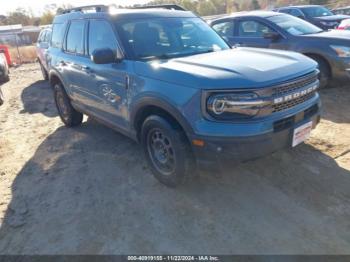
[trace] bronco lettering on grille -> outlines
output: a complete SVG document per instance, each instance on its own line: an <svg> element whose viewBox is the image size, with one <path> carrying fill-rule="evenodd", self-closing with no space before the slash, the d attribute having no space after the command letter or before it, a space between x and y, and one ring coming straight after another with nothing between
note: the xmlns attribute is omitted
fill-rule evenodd
<svg viewBox="0 0 350 262"><path fill-rule="evenodd" d="M291 100L298 98L313 92L318 88L318 84L315 85L311 87L301 91L295 92L294 93L279 97L275 98L274 99L274 104L277 104L290 101Z"/></svg>

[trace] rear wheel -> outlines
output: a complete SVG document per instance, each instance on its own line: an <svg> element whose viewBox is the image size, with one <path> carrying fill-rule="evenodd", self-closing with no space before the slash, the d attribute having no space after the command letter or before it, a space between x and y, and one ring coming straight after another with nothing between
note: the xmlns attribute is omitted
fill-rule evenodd
<svg viewBox="0 0 350 262"><path fill-rule="evenodd" d="M318 63L320 72L319 78L320 82L320 88L326 88L329 84L331 77L331 70L328 63L322 58L317 56L314 56L310 55L310 57Z"/></svg>
<svg viewBox="0 0 350 262"><path fill-rule="evenodd" d="M54 85L54 95L56 106L58 110L59 115L62 121L66 126L71 127L76 126L81 124L83 119L83 114L75 110L72 106L69 98L64 89L60 83L58 83Z"/></svg>
<svg viewBox="0 0 350 262"><path fill-rule="evenodd" d="M194 159L188 142L183 131L179 128L172 126L168 120L159 116L154 115L148 117L144 122L142 128L142 143L145 155L151 169L156 179L168 187L175 187L180 185L186 183L194 172Z"/></svg>

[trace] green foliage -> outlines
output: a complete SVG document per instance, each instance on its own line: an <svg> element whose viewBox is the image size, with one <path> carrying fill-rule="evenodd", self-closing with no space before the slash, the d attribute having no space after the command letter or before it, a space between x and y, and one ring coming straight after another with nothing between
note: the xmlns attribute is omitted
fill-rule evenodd
<svg viewBox="0 0 350 262"><path fill-rule="evenodd" d="M40 24L43 25L47 25L52 24L52 22L54 18L54 14L50 11L46 11L40 18Z"/></svg>

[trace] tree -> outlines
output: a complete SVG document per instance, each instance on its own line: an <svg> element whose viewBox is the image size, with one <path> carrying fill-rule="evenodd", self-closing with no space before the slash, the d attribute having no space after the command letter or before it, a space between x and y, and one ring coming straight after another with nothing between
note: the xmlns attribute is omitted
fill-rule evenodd
<svg viewBox="0 0 350 262"><path fill-rule="evenodd" d="M31 23L31 17L27 14L26 10L21 8L17 8L14 12L9 13L9 14L6 20L6 24L10 25L19 24L26 25L30 25Z"/></svg>
<svg viewBox="0 0 350 262"><path fill-rule="evenodd" d="M259 0L252 0L251 7L252 10L257 10L261 9L261 7L258 1Z"/></svg>
<svg viewBox="0 0 350 262"><path fill-rule="evenodd" d="M50 11L46 11L40 18L40 25L45 25L52 24L52 22L54 18L54 14Z"/></svg>

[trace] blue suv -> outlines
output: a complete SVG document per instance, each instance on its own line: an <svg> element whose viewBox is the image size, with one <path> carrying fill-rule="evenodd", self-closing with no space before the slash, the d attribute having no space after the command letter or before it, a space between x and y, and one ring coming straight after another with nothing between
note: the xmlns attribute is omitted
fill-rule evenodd
<svg viewBox="0 0 350 262"><path fill-rule="evenodd" d="M185 182L194 174L197 167L218 170L225 162L243 161L263 156L282 148L295 146L303 142L320 120L320 102L317 90L319 85L317 63L303 55L291 52L249 48L231 48L210 26L191 12L158 8L148 9L116 9L105 6L90 6L77 8L65 11L54 18L51 44L48 53L49 80L54 89L54 95L59 114L65 125L69 127L80 125L84 114L88 115L141 143L150 168L158 180L169 187L174 187Z"/></svg>

